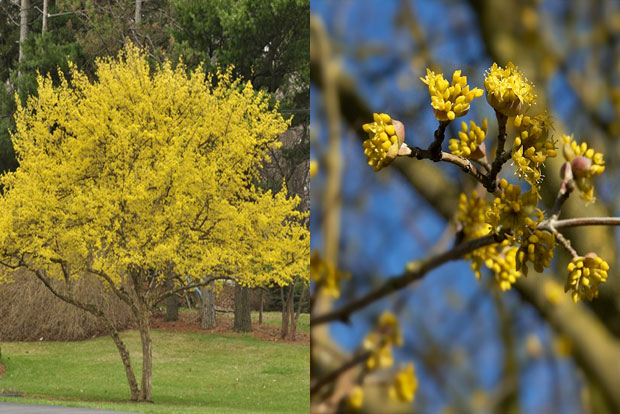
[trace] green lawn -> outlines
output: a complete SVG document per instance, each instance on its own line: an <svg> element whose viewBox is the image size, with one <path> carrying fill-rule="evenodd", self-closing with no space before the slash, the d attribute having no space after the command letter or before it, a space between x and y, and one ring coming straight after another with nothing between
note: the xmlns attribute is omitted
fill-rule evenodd
<svg viewBox="0 0 620 414"><path fill-rule="evenodd" d="M129 392L122 364L112 340L106 337L77 342L2 343L2 359L7 369L6 375L0 381L0 390L22 392L26 398L0 398L0 401L48 403L150 413L309 413L309 350L307 346L261 341L248 335L228 334L175 333L163 331L153 331L153 404L128 404ZM138 377L141 359L139 335L135 330L122 334L129 347Z"/></svg>

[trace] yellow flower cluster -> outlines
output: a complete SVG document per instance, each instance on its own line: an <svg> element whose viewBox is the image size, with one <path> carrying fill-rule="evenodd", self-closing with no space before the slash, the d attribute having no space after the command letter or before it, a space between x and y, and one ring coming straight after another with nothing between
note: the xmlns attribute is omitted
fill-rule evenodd
<svg viewBox="0 0 620 414"><path fill-rule="evenodd" d="M350 407L354 409L358 409L362 407L364 399L363 390L361 386L355 385L347 396L347 403Z"/></svg>
<svg viewBox="0 0 620 414"><path fill-rule="evenodd" d="M601 174L605 168L605 164L602 153L598 152L591 148L588 148L587 142L577 143L572 136L564 135L563 138L564 143L563 148L563 154L566 160L571 163L571 167L575 183L581 194L582 199L589 203L595 200L594 193L594 188L591 181L593 177Z"/></svg>
<svg viewBox="0 0 620 414"><path fill-rule="evenodd" d="M469 129L465 122L461 122L461 130L458 134L459 138L450 139L449 144L449 148L452 154L466 158L477 159L481 158L486 154L479 148L486 136L488 126L487 117L483 121L481 126L476 125L474 121L470 121Z"/></svg>
<svg viewBox="0 0 620 414"><path fill-rule="evenodd" d="M504 178L500 182L501 194L494 201L493 206L489 211L487 217L488 221L496 232L502 230L506 230L510 232L510 238L514 240L522 236L526 229L534 229L539 222L543 220L543 214L541 210L536 207L538 199L537 193L531 190L522 194L520 187L515 185L509 184Z"/></svg>
<svg viewBox="0 0 620 414"><path fill-rule="evenodd" d="M311 160L309 166L309 174L311 178L315 176L318 171L318 162L315 160Z"/></svg>
<svg viewBox="0 0 620 414"><path fill-rule="evenodd" d="M522 239L517 255L517 269L524 273L526 277L528 273L528 268L527 263L532 262L536 271L541 273L545 267L550 267L550 262L554 255L553 251L555 247L555 238L553 234L546 231L537 230L527 232Z"/></svg>
<svg viewBox="0 0 620 414"><path fill-rule="evenodd" d="M472 260L471 267L477 279L481 278L480 270L484 265L492 271L501 290L508 290L520 275L520 273L516 268L516 247L510 247L507 239L501 243L483 247L475 250L465 258ZM477 238L488 234L491 230L491 226L486 222L489 206L485 200L478 197L477 192L474 191L469 199L465 194L461 194L456 218L463 226L463 232L466 240Z"/></svg>
<svg viewBox="0 0 620 414"><path fill-rule="evenodd" d="M331 263L329 263L320 257L319 253L315 251L312 253L310 263L310 278L315 281L317 287L321 289L322 293L338 298L340 295L340 284L342 279L351 278L349 273L340 271L334 267Z"/></svg>
<svg viewBox="0 0 620 414"><path fill-rule="evenodd" d="M373 113L374 122L363 125L363 130L369 134L369 138L363 142L364 153L367 157L367 161L369 165L375 167L375 171L379 171L382 168L388 165L396 158L398 151L404 140L404 130L401 123L397 121L393 122L390 116L384 113L379 114Z"/></svg>
<svg viewBox="0 0 620 414"><path fill-rule="evenodd" d="M372 370L378 368L385 368L393 365L392 345L398 346L402 345L402 337L397 318L393 313L387 311L382 314L374 331L368 334L363 341L363 348L372 352L366 363L367 370Z"/></svg>
<svg viewBox="0 0 620 414"><path fill-rule="evenodd" d="M456 70L453 74L451 83L444 79L443 74L436 74L427 68L427 74L425 78L420 78L428 87L431 98L431 106L433 107L435 116L439 121L449 121L453 120L457 117L464 116L470 110L470 104L474 99L483 96L483 91L478 88L469 89L466 76L461 76L461 70Z"/></svg>
<svg viewBox="0 0 620 414"><path fill-rule="evenodd" d="M491 227L486 221L487 211L489 207L485 199L479 197L477 192L473 190L469 199L465 193L461 193L456 218L456 220L463 225L463 232L466 240L468 240L484 236L490 233Z"/></svg>
<svg viewBox="0 0 620 414"><path fill-rule="evenodd" d="M487 102L496 110L507 116L514 116L520 113L524 106L529 106L535 102L536 96L533 91L533 85L519 72L517 67L509 61L505 69L499 66L495 63L487 70L484 85L487 92Z"/></svg>
<svg viewBox="0 0 620 414"><path fill-rule="evenodd" d="M555 143L549 133L551 125L549 117L545 115L540 115L533 117L525 115L517 115L514 120L514 125L516 128L516 134L512 155L512 159L516 168L516 173L520 179L523 178L537 191L542 177L541 169L547 158L555 157L557 153L555 149Z"/></svg>
<svg viewBox="0 0 620 414"><path fill-rule="evenodd" d="M394 379L393 385L390 387L389 394L392 399L407 403L413 402L418 385L418 381L415 375L414 367L412 363L410 363L402 370L397 373Z"/></svg>
<svg viewBox="0 0 620 414"><path fill-rule="evenodd" d="M598 285L605 282L607 278L607 271L610 269L608 263L594 253L587 253L584 258L580 256L573 258L567 267L569 274L565 287L565 292L572 290L571 296L575 303L580 299L592 300L593 298L598 296Z"/></svg>

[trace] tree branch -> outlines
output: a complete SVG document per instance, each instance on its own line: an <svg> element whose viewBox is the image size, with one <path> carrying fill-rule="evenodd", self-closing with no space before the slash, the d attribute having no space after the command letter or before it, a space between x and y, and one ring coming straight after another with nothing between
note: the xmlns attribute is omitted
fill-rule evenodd
<svg viewBox="0 0 620 414"><path fill-rule="evenodd" d="M432 256L420 261L408 264L407 269L404 274L387 280L381 287L370 292L359 299L353 301L339 309L311 319L311 323L313 327L330 321L337 320L348 322L350 315L354 312L382 298L403 288L411 283L424 277L428 272L441 265L450 261L459 259L464 255L473 251L481 247L500 242L504 240L504 235L493 234L474 239L460 244L448 251Z"/></svg>

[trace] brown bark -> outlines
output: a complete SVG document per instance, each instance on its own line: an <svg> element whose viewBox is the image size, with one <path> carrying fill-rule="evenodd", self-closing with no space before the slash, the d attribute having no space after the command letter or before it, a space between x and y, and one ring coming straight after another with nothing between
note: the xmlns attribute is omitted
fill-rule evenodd
<svg viewBox="0 0 620 414"><path fill-rule="evenodd" d="M262 289L260 289L260 297L259 316L259 325L261 325L263 321L263 314L264 296L264 290Z"/></svg>
<svg viewBox="0 0 620 414"><path fill-rule="evenodd" d="M297 325L303 304L304 298L307 291L307 287L304 283L302 290L297 306L296 314L292 317L291 326L290 339L294 341L295 339L296 341L296 331Z"/></svg>
<svg viewBox="0 0 620 414"><path fill-rule="evenodd" d="M178 297L175 295L171 295L166 298L166 314L164 320L167 321L178 321L179 317L179 312ZM170 274L166 283L167 289L171 291L174 289L174 282L171 274Z"/></svg>
<svg viewBox="0 0 620 414"><path fill-rule="evenodd" d="M215 313L215 309L214 292L211 285L201 287L202 298L201 315L201 329L210 329L214 328L216 324Z"/></svg>
<svg viewBox="0 0 620 414"><path fill-rule="evenodd" d="M142 0L136 0L135 7L134 24L136 24L140 23L141 19L141 12Z"/></svg>
<svg viewBox="0 0 620 414"><path fill-rule="evenodd" d="M292 303L294 298L294 292L296 283L296 279L289 287L289 291L286 295L286 300L283 299L282 315L281 338L285 338L288 336L289 332L290 325L292 321L291 315L293 311ZM284 298L283 291L283 287L281 291L282 298Z"/></svg>
<svg viewBox="0 0 620 414"><path fill-rule="evenodd" d="M142 377L141 385L142 387L140 400L151 402L152 398L152 341L150 333L150 321L148 308L144 307L141 311L141 314L139 318L139 326L141 337L143 358Z"/></svg>
<svg viewBox="0 0 620 414"><path fill-rule="evenodd" d="M237 284L235 287L235 299L234 322L233 330L237 332L252 332L249 293L250 289Z"/></svg>

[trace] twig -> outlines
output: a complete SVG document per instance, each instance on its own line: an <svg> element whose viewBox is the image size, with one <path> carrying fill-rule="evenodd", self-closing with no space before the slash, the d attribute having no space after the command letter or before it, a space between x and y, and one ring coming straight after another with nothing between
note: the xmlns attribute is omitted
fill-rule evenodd
<svg viewBox="0 0 620 414"><path fill-rule="evenodd" d="M445 152L440 151L439 158L437 161L443 161L451 163L460 167L465 173L469 174L482 183L484 183L485 175L475 167L473 163L468 159ZM414 157L420 160L423 159L429 159L433 160L434 156L430 148L428 149L424 149L417 147L406 146L405 148L401 149L401 155L406 155L410 157Z"/></svg>
<svg viewBox="0 0 620 414"><path fill-rule="evenodd" d="M602 225L609 226L620 226L620 217L585 217L583 218L575 218L559 220L555 220L550 223L557 229L573 227Z"/></svg>
<svg viewBox="0 0 620 414"><path fill-rule="evenodd" d="M497 185L497 177L504 163L507 162L511 155L509 151L504 151L504 148L507 136L506 132L507 116L496 110L496 115L498 123L498 140L495 159L494 160L483 184L489 193L494 193Z"/></svg>
<svg viewBox="0 0 620 414"><path fill-rule="evenodd" d="M330 321L339 320L347 323L351 314L356 311L367 306L372 303L403 288L411 283L424 277L428 272L445 263L456 260L478 248L503 241L505 237L503 234L491 234L459 244L452 249L417 262L410 264L404 274L391 278L378 288L338 309L312 319L311 323L313 327ZM570 242L557 230L561 228L594 225L620 225L620 217L589 217L560 220L546 220L540 223L537 228L541 230L546 230L553 233L556 237L572 255L577 255L576 251L570 246Z"/></svg>
<svg viewBox="0 0 620 414"><path fill-rule="evenodd" d="M355 366L366 361L370 357L372 353L371 351L367 351L363 353L356 356L349 361L345 363L341 366L318 380L311 386L310 393L311 397L317 393L322 387L334 381L344 373Z"/></svg>
<svg viewBox="0 0 620 414"><path fill-rule="evenodd" d="M428 150L430 153L430 159L435 162L438 162L442 160L442 154L441 147L443 142L445 138L445 131L447 127L451 121L440 121L439 125L437 129L434 133L434 140L429 147Z"/></svg>
<svg viewBox="0 0 620 414"><path fill-rule="evenodd" d="M403 288L411 283L424 277L426 273L445 263L459 259L464 255L485 246L503 241L505 237L501 234L492 234L465 242L443 253L428 257L427 259L410 264L404 274L387 280L381 287L370 292L361 298L351 302L339 309L311 319L311 323L313 327L334 320L340 320L346 323L352 313L382 298Z"/></svg>
<svg viewBox="0 0 620 414"><path fill-rule="evenodd" d="M566 162L563 166L561 172L563 180L562 181L552 209L551 216L551 220L556 220L560 213L561 208L564 203L569 197L575 186L570 162Z"/></svg>

